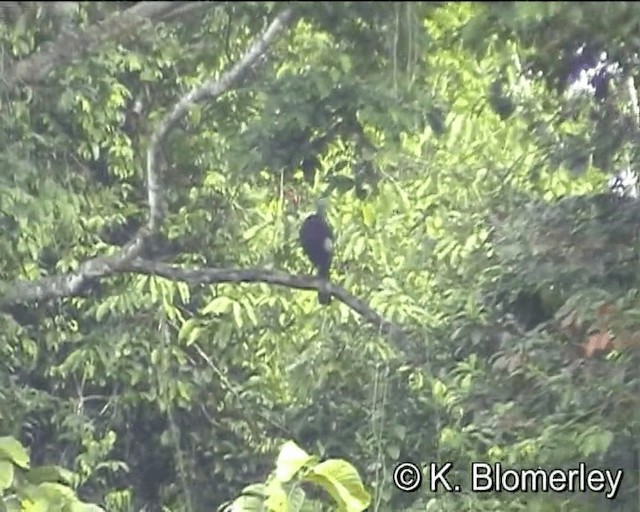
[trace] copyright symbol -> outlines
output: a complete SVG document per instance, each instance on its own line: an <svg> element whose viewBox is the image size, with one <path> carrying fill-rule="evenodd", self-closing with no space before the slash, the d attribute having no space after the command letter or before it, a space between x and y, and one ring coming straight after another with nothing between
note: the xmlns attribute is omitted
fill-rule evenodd
<svg viewBox="0 0 640 512"><path fill-rule="evenodd" d="M393 473L393 484L400 490L406 492L413 492L419 489L422 483L422 473L420 468L414 464L409 462L405 462L395 466Z"/></svg>

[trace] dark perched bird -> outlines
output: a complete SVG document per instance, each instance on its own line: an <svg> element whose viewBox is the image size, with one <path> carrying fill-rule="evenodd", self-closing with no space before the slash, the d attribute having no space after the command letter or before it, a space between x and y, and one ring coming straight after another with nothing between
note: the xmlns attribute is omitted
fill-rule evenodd
<svg viewBox="0 0 640 512"><path fill-rule="evenodd" d="M319 200L316 205L316 212L308 216L304 221L300 229L299 236L300 242L305 253L316 269L318 277L329 280L329 276L333 253L333 233L331 228L326 219L326 205L324 200ZM318 298L320 304L326 305L331 302L331 294L319 291Z"/></svg>

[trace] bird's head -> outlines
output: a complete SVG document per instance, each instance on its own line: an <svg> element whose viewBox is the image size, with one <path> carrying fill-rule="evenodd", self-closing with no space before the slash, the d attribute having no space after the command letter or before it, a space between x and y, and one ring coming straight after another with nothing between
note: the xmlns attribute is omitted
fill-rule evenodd
<svg viewBox="0 0 640 512"><path fill-rule="evenodd" d="M316 211L319 216L324 217L326 216L326 214L328 203L328 198L324 197L323 197L316 200Z"/></svg>

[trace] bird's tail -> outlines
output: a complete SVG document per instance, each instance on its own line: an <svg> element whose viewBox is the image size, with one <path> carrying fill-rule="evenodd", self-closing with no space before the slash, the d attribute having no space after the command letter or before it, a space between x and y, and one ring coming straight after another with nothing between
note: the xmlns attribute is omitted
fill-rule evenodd
<svg viewBox="0 0 640 512"><path fill-rule="evenodd" d="M318 300L321 305L326 305L330 304L332 296L331 293L320 291L318 291ZM318 268L318 277L323 279L327 281L329 280L329 268Z"/></svg>

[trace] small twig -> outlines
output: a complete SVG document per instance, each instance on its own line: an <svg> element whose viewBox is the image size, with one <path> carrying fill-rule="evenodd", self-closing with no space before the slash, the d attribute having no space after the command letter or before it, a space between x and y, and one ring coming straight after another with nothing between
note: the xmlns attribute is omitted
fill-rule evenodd
<svg viewBox="0 0 640 512"><path fill-rule="evenodd" d="M636 130L640 129L640 108L638 100L638 97L633 76L627 76L626 83L630 99L631 107L633 111L634 115L634 125Z"/></svg>

